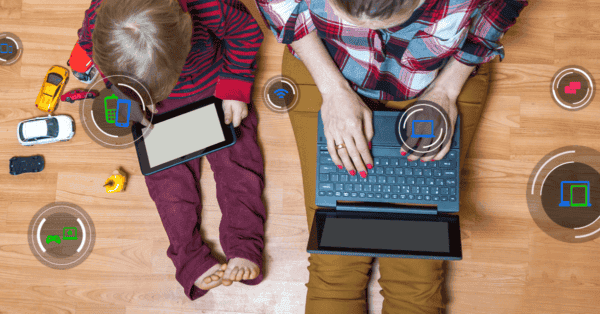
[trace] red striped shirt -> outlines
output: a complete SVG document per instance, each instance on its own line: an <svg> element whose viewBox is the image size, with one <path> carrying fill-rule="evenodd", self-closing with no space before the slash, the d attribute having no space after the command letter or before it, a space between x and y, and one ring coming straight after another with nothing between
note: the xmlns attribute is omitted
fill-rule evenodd
<svg viewBox="0 0 600 314"><path fill-rule="evenodd" d="M182 71L177 84L169 96L169 100L183 99L199 94L213 95L221 99L238 100L247 103L251 103L251 93L256 65L255 56L264 37L257 23L244 5L237 0L179 0L183 10L190 13L193 23L193 30L191 43L192 47ZM102 0L93 0L90 7L86 12L82 27L78 32L80 45L92 59L92 33L95 25L96 11ZM106 85L109 89L112 84L105 79ZM104 79L104 74L100 72Z"/></svg>

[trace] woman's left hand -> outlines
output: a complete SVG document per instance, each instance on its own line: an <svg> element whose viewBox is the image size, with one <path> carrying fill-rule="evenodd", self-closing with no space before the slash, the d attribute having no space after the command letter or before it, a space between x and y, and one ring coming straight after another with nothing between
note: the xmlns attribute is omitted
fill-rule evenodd
<svg viewBox="0 0 600 314"><path fill-rule="evenodd" d="M443 89L434 87L435 85L430 89L426 90L419 100L425 100L433 102L437 104L445 110L448 116L450 124L449 132L448 133L451 139L453 135L458 113L456 102L458 97L451 95ZM407 157L409 161L416 161L420 159L425 162L434 160L441 160L449 151L453 140L450 140L442 147L438 148L436 153L423 157L423 153L412 152ZM423 151L428 149L421 147L431 144L427 141L420 141L418 147L414 150ZM400 150L401 154L409 153L404 146ZM413 118L416 120L421 119L417 113Z"/></svg>
<svg viewBox="0 0 600 314"><path fill-rule="evenodd" d="M234 100L223 100L223 107L225 122L227 124L233 123L234 128L238 127L241 123L242 120L248 116L248 107L246 103L240 101Z"/></svg>

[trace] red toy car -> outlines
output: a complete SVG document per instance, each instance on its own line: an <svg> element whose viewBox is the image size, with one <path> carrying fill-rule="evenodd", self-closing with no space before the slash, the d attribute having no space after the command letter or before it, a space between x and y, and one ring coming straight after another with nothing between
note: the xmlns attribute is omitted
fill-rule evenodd
<svg viewBox="0 0 600 314"><path fill-rule="evenodd" d="M92 61L86 53L77 42L74 47L72 51L71 55L68 61L67 60L67 65L70 66L73 74L78 80L86 84L89 84L93 82L98 74L98 72L94 65Z"/></svg>
<svg viewBox="0 0 600 314"><path fill-rule="evenodd" d="M74 103L75 100L79 100L87 98L92 99L93 99L99 96L99 93L96 91L90 91L88 92L84 90L80 89L75 89L75 90L67 92L61 96L61 101L65 101L67 102Z"/></svg>

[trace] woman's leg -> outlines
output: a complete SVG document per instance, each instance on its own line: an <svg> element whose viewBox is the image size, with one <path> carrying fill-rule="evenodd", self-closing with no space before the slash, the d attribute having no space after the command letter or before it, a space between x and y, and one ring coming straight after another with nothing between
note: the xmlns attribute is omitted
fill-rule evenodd
<svg viewBox="0 0 600 314"><path fill-rule="evenodd" d="M241 282L250 285L255 285L261 282L263 278L262 268L263 264L264 234L264 224L266 217L265 208L261 198L264 186L264 167L262 155L257 142L257 117L255 109L249 104L249 114L236 129L237 140L235 144L207 155L216 182L217 198L222 214L220 229L220 241L228 261L234 258L240 258L248 260L258 265L260 272L256 278L248 280L242 280Z"/></svg>
<svg viewBox="0 0 600 314"><path fill-rule="evenodd" d="M306 314L318 314L327 313L362 314L366 313L366 288L370 277L369 272L371 270L373 258L367 257L312 254L309 258L310 265L308 269L310 273L309 281L306 285L308 289L306 304ZM297 143L301 164L308 227L310 231L316 208L315 203L316 158L317 151L316 146L318 119L318 113L322 101L321 96L312 78L302 62L296 59L286 50L283 61L283 75L291 78L299 85L301 96L297 105L289 114Z"/></svg>
<svg viewBox="0 0 600 314"><path fill-rule="evenodd" d="M146 183L151 197L155 203L164 227L170 242L167 252L168 257L172 260L176 268L176 278L183 287L188 298L194 300L206 294L207 290L198 289L194 284L198 278L218 262L211 254L210 248L203 242L200 234L201 210L201 204L199 187L200 159L197 159L178 165L145 177Z"/></svg>
<svg viewBox="0 0 600 314"><path fill-rule="evenodd" d="M442 270L443 261L439 260L398 259L390 258L379 258L381 277L379 281L384 299L382 312L385 314L400 313L439 313L440 309L446 306L442 303L441 286L443 281ZM475 76L468 79L458 97L457 104L458 110L461 117L461 158L460 165L462 169L471 142L486 102L489 84L490 64L482 64ZM398 102L390 101L385 104L386 108L403 109L416 100Z"/></svg>

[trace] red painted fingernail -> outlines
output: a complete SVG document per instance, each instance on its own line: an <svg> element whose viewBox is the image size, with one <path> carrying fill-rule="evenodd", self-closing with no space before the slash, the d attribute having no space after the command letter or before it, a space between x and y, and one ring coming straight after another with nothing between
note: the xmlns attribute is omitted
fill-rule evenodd
<svg viewBox="0 0 600 314"><path fill-rule="evenodd" d="M342 165L338 165L338 168L341 169L344 167Z"/></svg>
<svg viewBox="0 0 600 314"><path fill-rule="evenodd" d="M373 167L372 164L367 164L367 168L370 169L374 168Z"/></svg>
<svg viewBox="0 0 600 314"><path fill-rule="evenodd" d="M360 175L362 178L366 178L367 175L365 171L361 171L360 174Z"/></svg>
<svg viewBox="0 0 600 314"><path fill-rule="evenodd" d="M352 176L355 176L356 173L355 170L351 170L350 172L349 170L349 174Z"/></svg>
<svg viewBox="0 0 600 314"><path fill-rule="evenodd" d="M406 152L401 152L401 155L404 156L406 155Z"/></svg>
<svg viewBox="0 0 600 314"><path fill-rule="evenodd" d="M431 162L434 162L436 160L432 159Z"/></svg>
<svg viewBox="0 0 600 314"><path fill-rule="evenodd" d="M370 150L372 147L372 143L370 142L368 142L368 146Z"/></svg>
<svg viewBox="0 0 600 314"><path fill-rule="evenodd" d="M426 162L423 160L421 160L421 162Z"/></svg>

